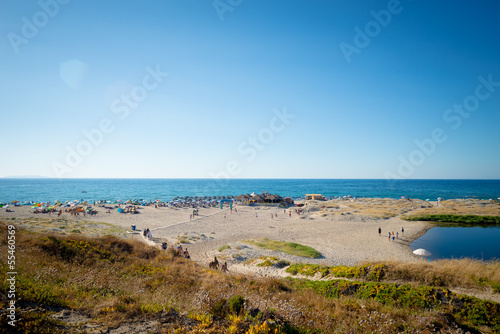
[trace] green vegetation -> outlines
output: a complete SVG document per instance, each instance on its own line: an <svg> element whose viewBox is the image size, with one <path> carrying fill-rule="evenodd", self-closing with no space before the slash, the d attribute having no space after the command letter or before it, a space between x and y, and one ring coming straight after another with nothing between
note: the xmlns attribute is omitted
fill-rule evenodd
<svg viewBox="0 0 500 334"><path fill-rule="evenodd" d="M330 267L308 264L294 264L285 270L294 275L299 274L307 276L313 276L320 272L321 278L329 276L332 277L355 278L366 278L375 281L379 281L384 276L385 268L386 268L384 264L365 265L353 267L343 266L334 266Z"/></svg>
<svg viewBox="0 0 500 334"><path fill-rule="evenodd" d="M427 310L432 309L444 311L447 310L454 319L454 320L467 326L476 329L481 326L488 326L495 332L500 331L500 304L481 300L473 297L464 296L460 296L446 289L438 289L426 286L415 286L407 284L400 285L383 283L367 283L343 281L322 281L294 280L291 285L297 289L301 289L308 288L313 290L317 293L329 298L338 298L348 296L355 296L356 298L376 300L384 305L398 308Z"/></svg>
<svg viewBox="0 0 500 334"><path fill-rule="evenodd" d="M244 309L244 304L245 300L243 296L239 295L238 295L231 297L228 301L229 309L231 313L236 314L240 314Z"/></svg>
<svg viewBox="0 0 500 334"><path fill-rule="evenodd" d="M319 273L321 278L335 278L362 279L368 281L380 282L385 280L390 281L397 280L416 283L428 286L435 286L451 288L455 287L482 288L489 286L494 293L500 293L500 262L487 262L485 263L468 259L462 259L458 260L438 260L431 263L400 263L396 262L372 263L352 267L344 266L322 266L310 264L292 264L285 271L293 275L298 274L311 277Z"/></svg>
<svg viewBox="0 0 500 334"><path fill-rule="evenodd" d="M222 246L217 250L220 252L225 251L223 250L228 249L232 248L228 245L224 245Z"/></svg>
<svg viewBox="0 0 500 334"><path fill-rule="evenodd" d="M267 256L261 256L260 259L263 260L261 263L257 264L257 266L264 267L271 267L273 266L279 268L283 268L290 265L288 261L276 258L277 257Z"/></svg>
<svg viewBox="0 0 500 334"><path fill-rule="evenodd" d="M468 225L478 225L482 226L489 225L496 225L500 224L500 216L494 216L472 215L462 215L440 214L431 214L429 215L419 215L401 216L401 220L402 219L409 221L425 221L441 223L448 223Z"/></svg>
<svg viewBox="0 0 500 334"><path fill-rule="evenodd" d="M469 260L451 260L431 263L407 264L387 262L351 267L344 266L324 267L313 265L291 265L288 271L311 275L319 273L323 276L353 278L359 281L333 280L316 281L299 279L258 278L237 274L209 270L181 257L176 257L174 252L165 252L134 240L126 240L115 237L87 237L80 234L62 235L26 232L17 228L16 233L16 312L18 316L17 329L23 333L62 333L107 332L111 329L123 332L186 333L330 333L353 332L357 333L440 332L453 332L458 328L474 333L500 332L500 304L453 293L446 286L490 288L498 292L500 280L500 262L487 263ZM79 320L74 325L52 317L55 308L60 312L78 314ZM3 279L0 283L0 308L7 309L9 284ZM7 244L6 224L0 223L0 245L3 249ZM0 316L0 333L12 331L3 312ZM0 259L0 271L9 272L6 259ZM156 327L132 328L128 326L157 323ZM412 284L393 284L383 280L405 281ZM271 263L282 261L268 257Z"/></svg>
<svg viewBox="0 0 500 334"><path fill-rule="evenodd" d="M302 245L296 243L279 241L275 240L271 240L267 238L262 238L258 240L246 240L245 242L259 246L257 247L283 252L287 254L299 256L303 257L316 258L320 258L322 254L310 247Z"/></svg>

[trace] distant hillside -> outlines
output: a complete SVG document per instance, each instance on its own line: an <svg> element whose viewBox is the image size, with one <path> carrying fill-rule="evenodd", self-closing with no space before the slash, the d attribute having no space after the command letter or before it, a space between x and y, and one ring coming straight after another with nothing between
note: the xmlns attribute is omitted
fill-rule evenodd
<svg viewBox="0 0 500 334"><path fill-rule="evenodd" d="M38 175L18 175L16 176L7 176L2 178L6 178L21 179L47 179L51 177L42 176Z"/></svg>

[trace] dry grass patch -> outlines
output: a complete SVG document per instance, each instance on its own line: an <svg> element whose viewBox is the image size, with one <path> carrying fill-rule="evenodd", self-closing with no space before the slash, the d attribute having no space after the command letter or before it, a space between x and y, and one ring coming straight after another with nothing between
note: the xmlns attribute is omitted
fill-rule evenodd
<svg viewBox="0 0 500 334"><path fill-rule="evenodd" d="M384 219L406 214L416 214L420 215L437 214L472 215L485 215L500 216L500 201L494 201L470 199L465 200L459 199L448 200L440 202L438 207L433 203L417 199L408 200L404 199L376 198L358 198L354 200L338 200L338 199L326 201L307 201L306 204L320 208L320 217L334 213L343 214L365 215L374 218L380 218Z"/></svg>
<svg viewBox="0 0 500 334"><path fill-rule="evenodd" d="M416 282L423 285L447 287L452 288L458 287L465 288L481 288L490 286L494 290L500 283L500 261L485 262L469 259L452 259L450 260L436 260L430 263L425 262L417 263L381 262L385 267L384 274L384 280L395 280L407 282Z"/></svg>
<svg viewBox="0 0 500 334"><path fill-rule="evenodd" d="M433 206L428 202L416 199L411 201L400 199L401 200L386 198L360 198L353 200L340 200L336 199L322 202L318 201L308 201L308 206L311 204L320 208L322 214L330 214L333 212L340 214L349 214L369 216L373 218L380 218L384 219L397 216L408 212Z"/></svg>
<svg viewBox="0 0 500 334"><path fill-rule="evenodd" d="M500 202L495 201L468 199L466 200L455 199L451 200L447 200L440 202L438 207L434 205L428 208L418 210L418 215L442 214L465 215L483 215L500 216Z"/></svg>
<svg viewBox="0 0 500 334"><path fill-rule="evenodd" d="M12 218L10 222L6 218L0 219L0 223L8 224L12 224L30 231L38 232L57 233L63 234L72 233L79 233L90 236L107 235L113 235L128 239L131 236L127 234L126 229L107 223L95 221L83 220L85 219L78 220L63 218L58 218L55 215L53 218L37 217L26 219L22 219Z"/></svg>

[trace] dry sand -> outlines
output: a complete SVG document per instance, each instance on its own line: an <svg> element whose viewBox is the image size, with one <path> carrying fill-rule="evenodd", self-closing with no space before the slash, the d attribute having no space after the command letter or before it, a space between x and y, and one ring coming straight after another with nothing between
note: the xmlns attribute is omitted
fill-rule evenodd
<svg viewBox="0 0 500 334"><path fill-rule="evenodd" d="M145 241L140 232L131 233L131 225L135 225L139 231L149 228L152 232L154 245L159 246L165 240L171 248L181 243L189 252L193 261L206 265L216 256L229 264L230 271L263 275L287 275L281 268L255 266L255 260L262 256L272 256L294 263L310 263L328 265L355 265L361 262L392 260L403 262L425 261L412 253L409 244L433 226L429 223L404 221L399 218L401 214L437 213L452 212L500 215L500 202L469 200L455 200L442 202L438 208L435 203L417 200L412 201L374 198L365 198L348 201L339 200L325 201L305 201L308 211L299 215L293 212L294 208L286 210L274 207L235 205L237 212L219 208L199 209L199 215L190 221L191 208L168 208L140 207L139 214L106 213L105 208L95 207L99 213L95 216L73 217L66 213L61 215L33 214L31 208L26 206L12 208L15 212L0 211L0 218L27 219L26 227L37 230L64 233L79 232L92 235L109 234L138 238ZM323 257L315 259L289 255L281 252L261 249L244 241L259 238L293 242L311 247L320 252ZM388 240L388 232L400 232L403 226L406 232L393 242ZM218 248L228 244L229 248L219 253ZM380 226L382 235L377 234ZM292 210L291 218L288 210Z"/></svg>
<svg viewBox="0 0 500 334"><path fill-rule="evenodd" d="M152 231L154 241L158 246L164 241L168 242L169 247L177 246L182 240L183 247L188 249L193 261L206 265L215 256L229 263L229 269L234 272L254 273L260 275L284 275L284 271L271 267L260 267L250 264L250 260L264 256L273 256L293 263L298 262L328 265L354 265L364 261L394 260L404 262L423 261L420 257L413 255L409 243L421 235L432 226L423 222L409 222L398 219L397 215L410 211L422 210L421 205L430 206L427 202L418 203L401 200L381 199L362 199L353 201L306 202L310 212L289 215L289 210L272 207L254 207L235 205L237 212L231 213L229 209L212 208L199 210L200 214L190 221L191 208L167 208L139 207L140 214L120 214L114 210L108 214L104 208L96 207L99 213L95 216L79 216L75 218L66 213L61 215L33 214L30 207L15 207L11 213L0 210L0 218L18 218L31 220L29 228L41 231L69 232L77 230L87 234L114 234L139 238L143 240L142 233L130 233L133 224L141 231L148 228ZM244 242L248 239L264 238L275 240L293 242L311 247L320 252L323 257L316 259L294 256L279 252L262 249ZM389 241L387 235L389 231L400 232L404 225L405 235L394 241ZM230 248L219 253L219 247L229 244ZM384 216L394 216L383 220L373 215ZM384 213L380 215L379 208L384 208ZM382 230L382 235L377 234L380 226ZM271 214L277 214L278 218L271 218Z"/></svg>

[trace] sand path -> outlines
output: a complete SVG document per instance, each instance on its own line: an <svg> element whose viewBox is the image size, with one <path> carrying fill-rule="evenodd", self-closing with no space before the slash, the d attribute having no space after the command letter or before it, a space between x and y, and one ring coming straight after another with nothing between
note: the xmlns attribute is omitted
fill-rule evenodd
<svg viewBox="0 0 500 334"><path fill-rule="evenodd" d="M374 219L367 216L353 214L345 215L331 213L324 217L319 217L314 213L297 214L293 213L291 217L280 208L236 206L237 212L230 213L229 209L212 208L200 209L200 215L191 220L188 218L193 209L183 208L167 208L141 207L140 214L119 214L114 210L109 215L104 208L95 208L100 212L95 216L79 217L75 219L108 223L131 231L131 225L136 225L139 230L148 228L152 231L154 242L168 241L169 246L176 246L180 240L187 242L182 246L187 247L193 260L205 265L215 256L222 256L233 266L238 265L249 258L270 255L292 262L302 262L329 265L354 265L362 261L396 260L405 262L422 261L420 257L413 255L409 243L430 228L429 224L421 222L407 222L395 217L387 219ZM314 259L288 255L280 252L264 250L243 242L247 239L264 238L293 242L312 247L322 254L322 258ZM13 213L0 212L0 217L35 218L58 218L54 215L31 213L32 209L28 207L15 207ZM400 232L403 225L405 229L405 236L393 242L388 240L387 235L389 231ZM217 250L223 245L228 245L232 248L221 253ZM69 214L64 213L60 218L73 219ZM382 228L382 237L377 234L378 227Z"/></svg>

